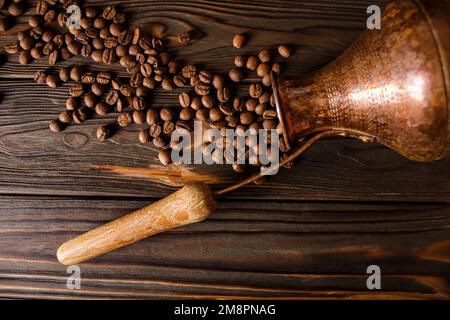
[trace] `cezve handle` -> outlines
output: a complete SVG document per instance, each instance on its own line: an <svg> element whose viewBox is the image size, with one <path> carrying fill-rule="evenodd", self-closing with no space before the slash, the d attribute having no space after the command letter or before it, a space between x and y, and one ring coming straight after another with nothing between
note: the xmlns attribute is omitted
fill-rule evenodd
<svg viewBox="0 0 450 320"><path fill-rule="evenodd" d="M99 227L66 242L60 246L57 252L57 257L60 262L65 265L71 265L83 262L158 233L172 229L177 227L194 223L204 220L215 210L217 204L209 187L203 184L189 184L165 198L144 208Z"/></svg>

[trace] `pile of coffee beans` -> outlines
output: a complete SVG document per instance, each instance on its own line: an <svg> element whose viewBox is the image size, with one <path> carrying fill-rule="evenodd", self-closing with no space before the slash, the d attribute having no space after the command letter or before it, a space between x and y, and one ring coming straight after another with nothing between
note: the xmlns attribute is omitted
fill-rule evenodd
<svg viewBox="0 0 450 320"><path fill-rule="evenodd" d="M117 113L117 123L99 127L96 134L99 141L104 142L122 127L127 127L134 123L141 126L138 136L140 143L151 143L160 150L158 157L163 165L171 164L171 150L175 145L170 138L175 129L193 130L195 120L207 122L211 128L223 130L231 128L243 134L249 129L256 134L259 129L275 129L279 127L271 86L270 71L280 73L281 65L275 61L277 51L282 58L288 58L293 52L287 45L280 45L277 50L262 50L258 54L247 56L239 55L234 58L234 66L225 76L191 64L182 65L171 58L162 39L147 34L138 27L131 29L127 28L127 16L111 5L103 9L90 7L83 8L79 29L66 27L67 16L65 9L76 1L38 1L35 15L29 18L30 29L19 33L17 42L5 47L7 53L19 53L19 61L23 64L31 63L35 59L48 58L48 64L53 65L74 56L90 57L93 62L110 65L116 63L125 68L129 77L119 77L109 72L91 72L88 67L75 66L62 68L58 71L40 71L35 74L35 82L55 88L67 82L71 85L66 106L57 119L50 121L50 131L59 132L72 123L81 124L93 116L104 116L112 112ZM186 88L179 96L180 107L153 108L148 95L158 87L169 91L175 88ZM233 37L232 44L237 49L244 47L248 42L248 37L242 33ZM184 45L192 43L194 37L191 31L178 34L178 41ZM239 97L237 86L248 86L247 94ZM234 164L233 169L238 172L244 172L245 166ZM260 79L254 82L247 79L254 73ZM218 163L222 160L213 154L213 160ZM206 136L206 146L214 141ZM247 145L248 148L258 149L258 146Z"/></svg>

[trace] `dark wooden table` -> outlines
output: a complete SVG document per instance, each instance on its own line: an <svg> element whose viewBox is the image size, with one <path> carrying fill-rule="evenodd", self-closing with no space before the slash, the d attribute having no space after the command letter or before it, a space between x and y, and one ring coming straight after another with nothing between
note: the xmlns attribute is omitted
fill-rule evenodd
<svg viewBox="0 0 450 320"><path fill-rule="evenodd" d="M3 98L0 110L0 298L286 298L290 299L329 298L347 299L412 298L436 299L449 298L450 254L450 158L431 164L412 163L377 144L364 144L358 141L341 139L323 141L306 154L292 170L284 170L262 187L247 187L222 199L217 211L208 221L162 234L81 265L82 290L66 289L67 269L56 261L55 251L62 242L98 225L153 202L174 191L183 178L179 170L170 173L176 175L164 183L153 180L149 173L157 167L155 148L138 144L134 127L121 131L109 142L100 144L95 137L96 126L106 120L95 118L83 126L72 126L61 134L49 133L48 124L63 109L68 90L67 85L55 90L33 83L34 71L45 69L45 64L37 62L24 68L13 55L0 69L0 88ZM166 27L165 36L172 39L178 32L192 28L203 31L203 37L192 45L181 49L173 44L170 50L182 60L196 62L220 73L231 68L236 50L229 45L235 33L245 31L251 35L251 41L241 52L250 54L283 42L295 45L296 50L285 73L303 74L314 70L329 62L346 49L365 27L367 6L385 1L364 0L276 1L122 1L127 11L131 13L133 24L148 28ZM382 291L369 291L366 286L368 265L379 265L382 272ZM154 105L176 105L178 92L155 94ZM26 28L25 15L14 28L0 36L0 47L14 39L14 34ZM188 170L226 177L229 170L201 167ZM86 1L100 5L117 4L121 1ZM76 59L64 64L86 63L81 59Z"/></svg>

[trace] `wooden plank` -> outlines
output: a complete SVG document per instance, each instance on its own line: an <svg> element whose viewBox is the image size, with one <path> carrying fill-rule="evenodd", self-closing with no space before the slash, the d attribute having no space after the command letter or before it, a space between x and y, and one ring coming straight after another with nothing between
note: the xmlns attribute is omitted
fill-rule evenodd
<svg viewBox="0 0 450 320"><path fill-rule="evenodd" d="M79 266L82 273L82 290L70 290L65 287L67 278L66 269L56 261L55 252L60 243L84 231L145 205L147 201L115 199L83 199L36 197L4 197L0 199L0 297L55 298L254 298L319 298L346 299L379 298L409 299L414 298L449 298L450 206L442 204L423 204L391 203L379 204L349 203L269 202L259 203L228 201L221 202L216 213L207 221L150 238ZM372 264L379 265L382 271L382 290L377 292L366 290L366 268Z"/></svg>

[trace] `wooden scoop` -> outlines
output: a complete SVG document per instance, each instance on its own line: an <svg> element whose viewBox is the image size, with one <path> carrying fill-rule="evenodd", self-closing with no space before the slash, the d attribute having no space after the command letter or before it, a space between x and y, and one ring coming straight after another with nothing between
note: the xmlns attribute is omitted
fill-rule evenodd
<svg viewBox="0 0 450 320"><path fill-rule="evenodd" d="M57 252L57 257L60 262L65 265L70 265L77 264L104 254L155 234L163 232L177 227L202 221L209 217L216 207L216 202L213 197L213 193L207 185L198 184L189 184L174 193L163 199L146 207L101 226L66 242L60 246Z"/></svg>

